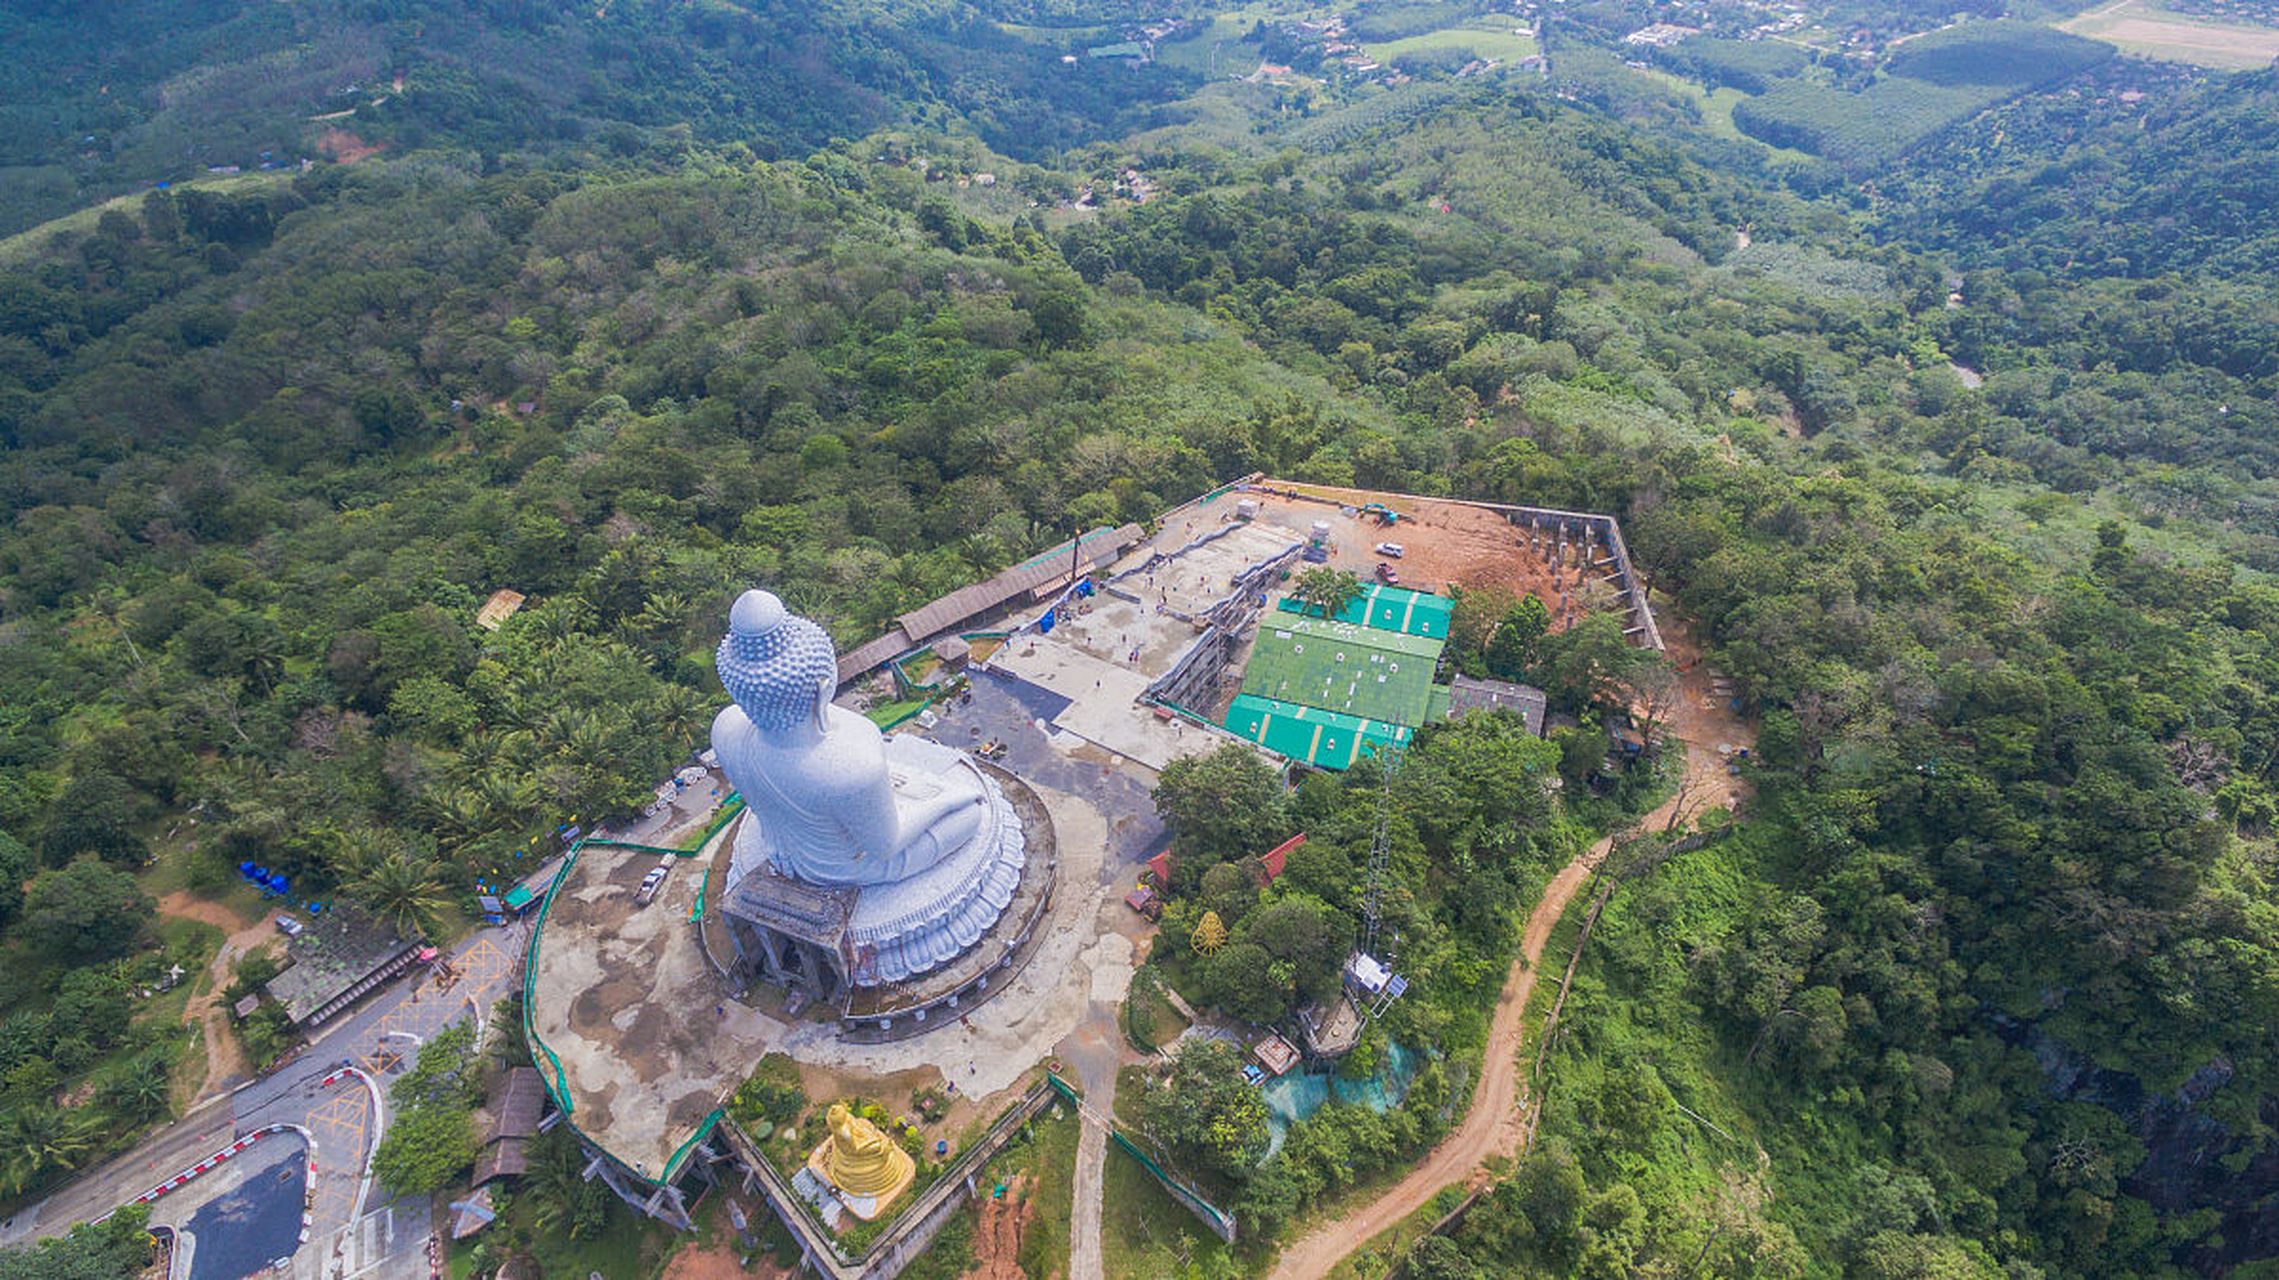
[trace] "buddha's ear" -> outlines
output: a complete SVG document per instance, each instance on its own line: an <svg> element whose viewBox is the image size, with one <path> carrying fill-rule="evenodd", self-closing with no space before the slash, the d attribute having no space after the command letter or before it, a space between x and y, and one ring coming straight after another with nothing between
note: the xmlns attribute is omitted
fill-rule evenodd
<svg viewBox="0 0 2279 1280"><path fill-rule="evenodd" d="M828 732L828 711L836 685L835 672L825 674L819 677L814 710L814 721L816 729L820 732Z"/></svg>

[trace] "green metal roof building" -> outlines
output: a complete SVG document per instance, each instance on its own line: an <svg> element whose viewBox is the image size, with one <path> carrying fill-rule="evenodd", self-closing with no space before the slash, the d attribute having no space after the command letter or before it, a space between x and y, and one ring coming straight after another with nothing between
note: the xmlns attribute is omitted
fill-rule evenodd
<svg viewBox="0 0 2279 1280"><path fill-rule="evenodd" d="M1287 756L1326 768L1346 768L1373 744L1404 745L1413 729L1427 721L1433 698L1433 678L1444 639L1290 613L1274 613L1261 619L1240 695L1232 702L1225 724L1229 730ZM1414 615L1405 601L1398 603L1405 617Z"/></svg>
<svg viewBox="0 0 2279 1280"><path fill-rule="evenodd" d="M1364 755L1372 755L1388 745L1404 746L1414 731L1410 728L1243 693L1231 703L1224 725L1228 730L1290 758L1325 768L1344 769Z"/></svg>
<svg viewBox="0 0 2279 1280"><path fill-rule="evenodd" d="M1450 598L1407 588L1371 583L1364 585L1361 593L1336 614L1334 620L1393 632L1444 640L1450 633L1454 603ZM1303 613L1305 606L1295 599L1286 597L1278 602L1278 608L1285 613Z"/></svg>

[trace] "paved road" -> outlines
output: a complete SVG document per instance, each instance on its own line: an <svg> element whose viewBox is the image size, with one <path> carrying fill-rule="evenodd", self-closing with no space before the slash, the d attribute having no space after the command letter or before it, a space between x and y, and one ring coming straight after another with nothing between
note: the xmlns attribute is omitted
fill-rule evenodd
<svg viewBox="0 0 2279 1280"><path fill-rule="evenodd" d="M77 1223L103 1215L253 1129L283 1123L301 1125L315 1142L316 1158L311 1242L295 1253L294 1273L309 1280L335 1280L351 1276L426 1276L421 1250L428 1231L425 1199L381 1205L383 1194L365 1185L367 1159L386 1122L373 1106L389 1075L407 1065L422 1041L475 1011L484 1019L517 981L523 940L522 925L478 930L449 953L459 977L448 981L426 967L383 989L321 1032L311 1046L285 1065L199 1107L123 1154L0 1224L0 1247L61 1234ZM322 1087L318 1082L346 1060L366 1073ZM155 1220L170 1223L174 1215L162 1198L154 1210Z"/></svg>

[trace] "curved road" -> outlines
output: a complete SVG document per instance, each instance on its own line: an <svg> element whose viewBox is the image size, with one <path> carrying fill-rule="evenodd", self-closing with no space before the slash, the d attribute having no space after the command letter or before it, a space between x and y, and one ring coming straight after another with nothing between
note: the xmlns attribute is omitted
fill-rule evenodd
<svg viewBox="0 0 2279 1280"><path fill-rule="evenodd" d="M521 954L520 926L479 929L451 951L461 977L444 988L424 966L383 988L320 1032L307 1050L283 1066L209 1100L120 1155L0 1223L0 1248L65 1233L75 1224L107 1213L256 1128L281 1122L302 1126L315 1141L317 1171L311 1184L312 1236L294 1253L293 1274L311 1280L357 1275L427 1275L425 1259L417 1253L429 1232L424 1209L400 1223L383 1215L367 1176L369 1157L385 1123L373 1110L381 1086L345 1076L326 1088L319 1081L347 1060L379 1082L399 1060L415 1056L418 1043L478 1009L483 1013L512 990ZM169 1197L155 1203L153 1221L170 1225L187 1210L174 1211ZM207 1178L229 1177L225 1167Z"/></svg>
<svg viewBox="0 0 2279 1280"><path fill-rule="evenodd" d="M1618 838L1609 834L1563 868L1552 880L1526 923L1521 942L1494 1011L1481 1077L1464 1120L1409 1174L1374 1200L1312 1230L1283 1250L1271 1275L1276 1280L1311 1280L1328 1275L1346 1255L1425 1206L1443 1187L1463 1180L1469 1188L1485 1181L1484 1164L1491 1158L1516 1156L1526 1135L1528 1112L1518 1103L1519 1060L1524 1050L1524 1016L1535 986L1541 952L1572 899ZM1753 746L1754 730L1732 714L1714 686L1716 677L1698 661L1688 638L1675 626L1668 628L1669 654L1681 667L1681 695L1669 718L1668 732L1687 746L1684 779L1675 795L1638 821L1635 830L1654 832L1709 805L1730 804L1739 788L1716 750L1717 745Z"/></svg>

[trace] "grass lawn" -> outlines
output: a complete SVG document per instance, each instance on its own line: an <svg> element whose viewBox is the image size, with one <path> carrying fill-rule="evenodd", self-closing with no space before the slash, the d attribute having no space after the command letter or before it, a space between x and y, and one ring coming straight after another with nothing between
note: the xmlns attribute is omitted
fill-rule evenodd
<svg viewBox="0 0 2279 1280"><path fill-rule="evenodd" d="M1156 59L1166 65L1193 72L1208 74L1214 69L1214 48L1216 72L1222 76L1244 74L1254 68L1259 60L1259 46L1245 42L1263 13L1244 10L1217 14L1192 37L1172 42L1158 42Z"/></svg>
<svg viewBox="0 0 2279 1280"><path fill-rule="evenodd" d="M977 1181L986 1195L997 1185L1010 1183L1015 1176L1026 1175L1034 1215L1023 1234L1018 1260L1028 1280L1045 1280L1066 1275L1073 1215L1073 1178L1080 1125L1074 1112L1061 1103L1041 1113L1029 1126L1029 1136L1015 1142L988 1164Z"/></svg>
<svg viewBox="0 0 2279 1280"><path fill-rule="evenodd" d="M0 240L0 265L11 265L23 260L51 235L64 231L92 233L103 209L114 208L138 215L144 193L137 192L82 209ZM174 184L173 190L236 191L283 183L298 170L273 171L199 179Z"/></svg>
<svg viewBox="0 0 2279 1280"><path fill-rule="evenodd" d="M926 699L914 699L893 702L873 707L864 714L882 728L889 728L919 713L928 704Z"/></svg>
<svg viewBox="0 0 2279 1280"><path fill-rule="evenodd" d="M1214 1274L1234 1252L1209 1232L1189 1211L1175 1201L1133 1158L1111 1143L1105 1159L1101 1255L1108 1280L1152 1280L1179 1273L1186 1265L1199 1265L1205 1274Z"/></svg>
<svg viewBox="0 0 2279 1280"><path fill-rule="evenodd" d="M155 996L138 1010L138 1017L171 1025L180 1024L189 1000L212 984L207 967L227 937L223 930L211 924L182 918L162 918L157 927L169 964L180 964L186 972L182 981L172 990Z"/></svg>
<svg viewBox="0 0 2279 1280"><path fill-rule="evenodd" d="M2061 31L2107 41L2129 54L2181 62L2217 69L2254 70L2266 67L2279 52L2279 30L2246 23L2230 23L2210 17L2168 11L2144 0L2119 0L2054 25Z"/></svg>
<svg viewBox="0 0 2279 1280"><path fill-rule="evenodd" d="M1699 107L1704 128L1719 137L1749 142L1764 149L1779 160L1797 163L1814 163L1819 159L1806 152L1788 147L1772 146L1743 133L1733 121L1734 108L1750 96L1741 90L1728 86L1710 89L1690 79L1659 69L1640 71L1633 69L1636 73L1666 86L1693 99Z"/></svg>
<svg viewBox="0 0 2279 1280"><path fill-rule="evenodd" d="M1171 1045L1189 1028L1189 1022L1172 1004L1160 987L1136 981L1128 998L1123 1020L1127 1037L1137 1049L1151 1050Z"/></svg>
<svg viewBox="0 0 2279 1280"><path fill-rule="evenodd" d="M1003 33L1023 42L1057 49L1074 45L1098 45L1116 42L1120 37L1118 28L1101 25L1048 26L1002 22L996 22L995 26Z"/></svg>

